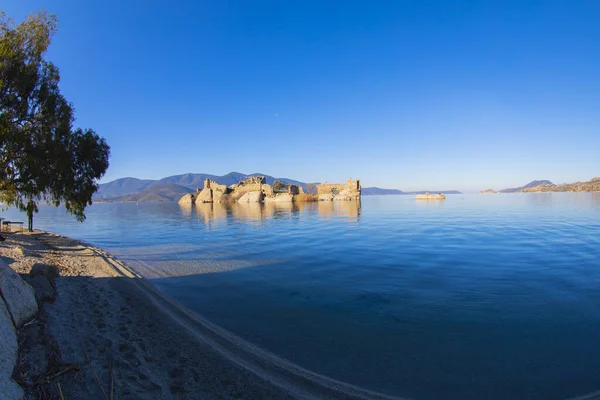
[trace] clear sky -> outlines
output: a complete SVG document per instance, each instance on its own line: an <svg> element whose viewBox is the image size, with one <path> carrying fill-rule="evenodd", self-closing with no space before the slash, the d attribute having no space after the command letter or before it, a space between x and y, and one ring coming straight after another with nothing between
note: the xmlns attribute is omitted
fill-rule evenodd
<svg viewBox="0 0 600 400"><path fill-rule="evenodd" d="M47 57L61 70L61 90L75 106L78 126L95 129L112 147L111 166L102 182L128 176L154 179L187 172L222 174L229 172L260 173L306 181L344 181L349 177L360 178L363 185L403 189L455 189L467 191L518 186L535 179L548 179L558 183L600 177L600 0L532 1L414 1L237 0L223 1L0 0L0 8L17 21L42 8L59 16L59 28Z"/></svg>

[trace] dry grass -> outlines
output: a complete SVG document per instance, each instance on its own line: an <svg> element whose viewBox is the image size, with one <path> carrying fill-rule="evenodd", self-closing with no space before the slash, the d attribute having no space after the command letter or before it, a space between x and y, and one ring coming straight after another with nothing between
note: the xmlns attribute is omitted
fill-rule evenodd
<svg viewBox="0 0 600 400"><path fill-rule="evenodd" d="M306 193L302 193L294 196L293 199L294 202L314 202L318 201L318 196L316 195Z"/></svg>

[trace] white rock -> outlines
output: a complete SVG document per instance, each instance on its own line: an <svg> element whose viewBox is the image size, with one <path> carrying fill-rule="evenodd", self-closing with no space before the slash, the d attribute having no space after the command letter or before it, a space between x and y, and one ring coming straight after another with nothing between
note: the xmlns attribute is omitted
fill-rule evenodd
<svg viewBox="0 0 600 400"><path fill-rule="evenodd" d="M181 205L192 205L194 202L194 198L193 194L186 194L180 199L178 203Z"/></svg>
<svg viewBox="0 0 600 400"><path fill-rule="evenodd" d="M19 328L34 315L37 313L38 309L35 297L35 292L32 286L27 283L13 270L7 265L4 261L0 260L0 291L9 312L16 327Z"/></svg>
<svg viewBox="0 0 600 400"><path fill-rule="evenodd" d="M291 202L293 201L293 197L291 194L285 193L281 193L271 197L265 197L265 202Z"/></svg>
<svg viewBox="0 0 600 400"><path fill-rule="evenodd" d="M334 195L332 194L319 194L318 197L318 201L333 201Z"/></svg>
<svg viewBox="0 0 600 400"><path fill-rule="evenodd" d="M195 201L196 204L201 203L209 203L213 202L212 190L209 188L204 188L198 195Z"/></svg>
<svg viewBox="0 0 600 400"><path fill-rule="evenodd" d="M214 203L218 203L222 202L225 194L224 191L215 189L212 190L213 201Z"/></svg>
<svg viewBox="0 0 600 400"><path fill-rule="evenodd" d="M251 191L253 192L248 192L243 195L238 201L238 203L260 203L263 197L262 192L258 191Z"/></svg>

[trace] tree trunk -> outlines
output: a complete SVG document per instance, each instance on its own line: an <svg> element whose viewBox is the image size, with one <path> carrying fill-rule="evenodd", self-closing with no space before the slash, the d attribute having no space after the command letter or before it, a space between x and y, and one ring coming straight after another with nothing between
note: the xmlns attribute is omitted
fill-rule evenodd
<svg viewBox="0 0 600 400"><path fill-rule="evenodd" d="M31 199L28 204L26 209L27 213L28 221L28 230L29 232L33 232L33 214L36 209L36 205Z"/></svg>
<svg viewBox="0 0 600 400"><path fill-rule="evenodd" d="M32 209L28 207L27 211L28 223L28 231L31 232L33 231L33 211Z"/></svg>

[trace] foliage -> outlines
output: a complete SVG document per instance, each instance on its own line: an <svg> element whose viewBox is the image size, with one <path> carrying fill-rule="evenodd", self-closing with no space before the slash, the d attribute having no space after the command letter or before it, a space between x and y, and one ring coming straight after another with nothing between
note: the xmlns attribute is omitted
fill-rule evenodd
<svg viewBox="0 0 600 400"><path fill-rule="evenodd" d="M273 191L276 193L286 192L290 185L288 184L286 184L278 180L275 180L273 183Z"/></svg>
<svg viewBox="0 0 600 400"><path fill-rule="evenodd" d="M301 193L301 194L296 195L293 197L293 201L296 202L314 202L318 201L318 196L314 194L305 193Z"/></svg>
<svg viewBox="0 0 600 400"><path fill-rule="evenodd" d="M74 115L73 107L59 91L59 69L43 58L57 28L57 18L42 11L31 15L17 26L0 12L0 200L27 212L31 230L33 213L37 211L37 203L43 201L56 205L63 203L68 211L81 221L85 219L84 208L91 203L91 196L98 188L97 181L107 170L110 150L104 139L99 137L92 129L73 129Z"/></svg>
<svg viewBox="0 0 600 400"><path fill-rule="evenodd" d="M305 193L312 194L317 194L317 188L316 184L312 183L307 183L304 188Z"/></svg>

